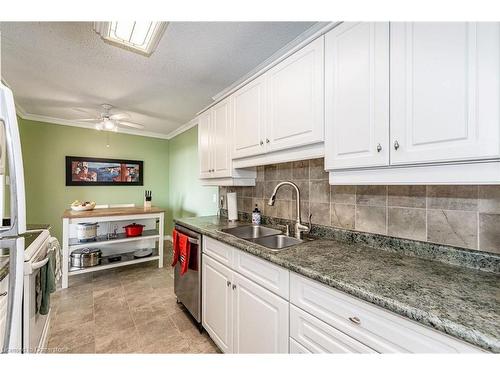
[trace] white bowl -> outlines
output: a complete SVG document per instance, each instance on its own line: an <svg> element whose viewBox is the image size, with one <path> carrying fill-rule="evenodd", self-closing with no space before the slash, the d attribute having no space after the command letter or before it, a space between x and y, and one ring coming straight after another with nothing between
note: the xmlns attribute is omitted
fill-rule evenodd
<svg viewBox="0 0 500 375"><path fill-rule="evenodd" d="M77 205L79 206L71 206L71 209L75 211L89 211L94 209L95 207L95 202L94 204L90 204L85 206Z"/></svg>

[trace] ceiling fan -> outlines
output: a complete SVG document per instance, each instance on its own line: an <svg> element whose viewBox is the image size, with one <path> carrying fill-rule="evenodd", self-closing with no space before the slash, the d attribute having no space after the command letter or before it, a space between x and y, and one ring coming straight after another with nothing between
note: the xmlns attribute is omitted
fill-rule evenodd
<svg viewBox="0 0 500 375"><path fill-rule="evenodd" d="M145 126L126 120L131 116L126 113L111 113L113 106L106 104L102 104L103 112L96 118L89 118L77 119L74 121L85 122L94 122L97 130L117 131L119 126L128 127L138 129L143 129Z"/></svg>

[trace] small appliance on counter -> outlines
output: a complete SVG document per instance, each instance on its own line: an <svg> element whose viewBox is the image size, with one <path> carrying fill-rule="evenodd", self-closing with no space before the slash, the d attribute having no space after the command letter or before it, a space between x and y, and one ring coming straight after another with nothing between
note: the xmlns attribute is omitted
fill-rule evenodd
<svg viewBox="0 0 500 375"><path fill-rule="evenodd" d="M132 237L141 236L145 225L133 223L123 227L125 230L126 237Z"/></svg>
<svg viewBox="0 0 500 375"><path fill-rule="evenodd" d="M93 223L81 223L77 224L77 238L79 242L87 242L96 241L97 237L97 230L98 226L97 222Z"/></svg>
<svg viewBox="0 0 500 375"><path fill-rule="evenodd" d="M73 268L82 269L95 266L101 264L102 256L102 251L97 248L85 248L79 249L73 251L70 256L71 266Z"/></svg>

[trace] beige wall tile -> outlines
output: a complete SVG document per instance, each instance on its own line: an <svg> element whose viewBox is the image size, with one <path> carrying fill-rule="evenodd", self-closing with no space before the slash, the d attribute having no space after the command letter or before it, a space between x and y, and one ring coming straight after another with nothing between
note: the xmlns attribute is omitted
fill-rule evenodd
<svg viewBox="0 0 500 375"><path fill-rule="evenodd" d="M256 169L257 175L256 180L259 181L263 181L264 179L264 175L265 167L263 166L258 166Z"/></svg>
<svg viewBox="0 0 500 375"><path fill-rule="evenodd" d="M332 203L330 208L331 220L331 225L334 227L338 227L346 229L355 229L355 205L347 204L338 204Z"/></svg>
<svg viewBox="0 0 500 375"><path fill-rule="evenodd" d="M388 205L391 206L403 207L422 208L426 207L426 185L392 185L388 187Z"/></svg>
<svg viewBox="0 0 500 375"><path fill-rule="evenodd" d="M311 180L309 186L309 200L313 202L330 203L330 186L328 180Z"/></svg>
<svg viewBox="0 0 500 375"><path fill-rule="evenodd" d="M292 163L292 176L293 180L309 180L309 160L304 160L306 161L297 161Z"/></svg>
<svg viewBox="0 0 500 375"><path fill-rule="evenodd" d="M330 225L330 203L324 203L310 202L309 207L310 205L310 212L312 215L311 219L312 223L317 224L328 226Z"/></svg>
<svg viewBox="0 0 500 375"><path fill-rule="evenodd" d="M378 206L385 207L387 204L387 186L383 185L363 185L356 187L356 204L361 205L374 206Z"/></svg>
<svg viewBox="0 0 500 375"><path fill-rule="evenodd" d="M469 248L473 249L477 249L477 230L478 226L477 219L477 213L470 211L442 210L436 210L432 209L427 211L428 241L433 242Z"/></svg>
<svg viewBox="0 0 500 375"><path fill-rule="evenodd" d="M309 223L310 203L309 201L301 200L300 204L301 216L301 221L304 223ZM291 207L292 213L292 220L296 220L296 200L292 201L292 209Z"/></svg>
<svg viewBox="0 0 500 375"><path fill-rule="evenodd" d="M292 179L292 163L280 163L282 164L278 164L278 179L281 181L288 181Z"/></svg>
<svg viewBox="0 0 500 375"><path fill-rule="evenodd" d="M427 188L427 208L432 209L456 210L473 211L477 210L478 187L473 185L429 185Z"/></svg>
<svg viewBox="0 0 500 375"><path fill-rule="evenodd" d="M335 203L351 204L355 204L356 200L356 186L346 185L331 185L330 187L331 201Z"/></svg>
<svg viewBox="0 0 500 375"><path fill-rule="evenodd" d="M277 208L277 217L280 218L287 219L291 219L292 217L292 202L289 200L280 200L275 202L275 204Z"/></svg>
<svg viewBox="0 0 500 375"><path fill-rule="evenodd" d="M278 179L278 165L276 164L274 165L266 165L264 168L264 179L267 181L274 181Z"/></svg>
<svg viewBox="0 0 500 375"><path fill-rule="evenodd" d="M493 252L500 253L500 214L491 214L479 213L479 249L483 251Z"/></svg>
<svg viewBox="0 0 500 375"><path fill-rule="evenodd" d="M426 210L424 209L389 207L388 212L388 234L392 236L424 241L426 240Z"/></svg>
<svg viewBox="0 0 500 375"><path fill-rule="evenodd" d="M254 197L257 198L264 198L264 188L265 184L264 181L256 181L256 184L254 188Z"/></svg>
<svg viewBox="0 0 500 375"><path fill-rule="evenodd" d="M386 217L387 211L387 207L365 206L356 206L356 230L373 233L383 234L387 233Z"/></svg>
<svg viewBox="0 0 500 375"><path fill-rule="evenodd" d="M486 185L484 186L479 186L479 197L478 208L479 212L500 214L500 185Z"/></svg>
<svg viewBox="0 0 500 375"><path fill-rule="evenodd" d="M301 197L300 199L303 200L308 201L310 196L309 185L309 181L305 180L301 180L303 181L295 181L295 182L299 189ZM296 194L294 191L292 195L294 201L296 198Z"/></svg>
<svg viewBox="0 0 500 375"><path fill-rule="evenodd" d="M325 171L324 166L324 160L325 159L322 158L318 159L314 159L310 160L309 165L310 166L309 171L310 177L309 177L311 180L316 179L323 179L328 180L329 176L329 174Z"/></svg>

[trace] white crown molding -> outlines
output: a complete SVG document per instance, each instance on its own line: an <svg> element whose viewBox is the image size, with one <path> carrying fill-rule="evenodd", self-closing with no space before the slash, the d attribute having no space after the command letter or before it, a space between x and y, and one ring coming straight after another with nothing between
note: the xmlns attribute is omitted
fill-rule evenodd
<svg viewBox="0 0 500 375"><path fill-rule="evenodd" d="M94 126L94 125L71 120L63 119L42 115L37 115L19 111L18 114L22 119L27 120L36 121L53 124L83 128L95 130L97 131ZM119 133L131 135L165 139L169 140L168 135L154 132L143 131L139 130L132 130L119 128L115 133ZM21 108L16 105L16 109Z"/></svg>
<svg viewBox="0 0 500 375"><path fill-rule="evenodd" d="M192 128L197 125L198 125L198 121L196 117L195 119L190 120L190 121L171 132L167 134L168 139L171 139L184 132Z"/></svg>

